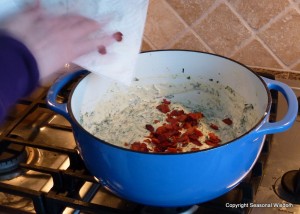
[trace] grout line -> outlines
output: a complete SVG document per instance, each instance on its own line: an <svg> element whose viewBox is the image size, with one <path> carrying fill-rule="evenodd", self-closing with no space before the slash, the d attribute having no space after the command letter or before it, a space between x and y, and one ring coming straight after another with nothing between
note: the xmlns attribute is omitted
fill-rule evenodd
<svg viewBox="0 0 300 214"><path fill-rule="evenodd" d="M192 23L191 22L190 29L191 31L194 36L196 36L202 44L206 49L207 51L211 53L215 53L215 51L210 47L208 43L203 40L199 34L195 32L194 27L199 24L211 14L216 8L222 4L222 1L220 0L216 0L207 10L204 14Z"/></svg>
<svg viewBox="0 0 300 214"><path fill-rule="evenodd" d="M201 38L192 28L191 30L192 34L199 40L206 49L207 51L211 53L215 53L215 51Z"/></svg>
<svg viewBox="0 0 300 214"><path fill-rule="evenodd" d="M258 31L252 28L244 19L235 9L229 2L228 4L228 0L226 0L225 3L230 9L237 17L246 28L251 32L252 38L249 39L255 39L261 43L261 44L266 50L274 59L281 67L285 69L289 69L289 67L283 63L281 59L269 48L267 44L265 44L263 40L257 35L261 30L262 28L266 29L265 26L267 25L269 26L280 18L276 18L278 17L283 17L289 9L286 9L291 7L291 5L287 6L283 11L278 14L282 14L281 15L277 15L274 19L266 24L258 30ZM246 45L242 43L242 44L235 49L232 53L231 56L232 56L237 53L240 49L246 46Z"/></svg>
<svg viewBox="0 0 300 214"><path fill-rule="evenodd" d="M260 29L256 30L256 34L258 34L270 27L271 25L277 21L285 16L291 9L295 9L292 4L290 4L286 7L279 13L275 16L270 19L269 22L262 26Z"/></svg>
<svg viewBox="0 0 300 214"><path fill-rule="evenodd" d="M299 59L295 61L295 62L290 65L289 64L289 68L292 68L299 64L300 64L300 57Z"/></svg>
<svg viewBox="0 0 300 214"><path fill-rule="evenodd" d="M188 28L185 28L184 30L177 34L176 38L175 38L166 45L165 44L165 48L169 49L177 42L187 34L190 30L189 26Z"/></svg>
<svg viewBox="0 0 300 214"><path fill-rule="evenodd" d="M235 47L235 48L229 56L232 57L234 55L243 48L247 45L253 40L255 39L255 33L254 31L246 21L235 9L228 1L229 0L225 0L224 3L238 19L241 23L250 33L251 34L250 37L240 43L240 45Z"/></svg>
<svg viewBox="0 0 300 214"><path fill-rule="evenodd" d="M163 0L162 3L166 5L170 10L170 12L171 10L173 14L183 23L185 27L189 27L189 26L184 20L177 12L168 2L165 1L167 0Z"/></svg>
<svg viewBox="0 0 300 214"><path fill-rule="evenodd" d="M296 1L290 0L289 0L291 7L292 5L294 9L300 14L299 2L300 2L300 1L295 2Z"/></svg>
<svg viewBox="0 0 300 214"><path fill-rule="evenodd" d="M205 42L206 41L203 41L201 37L192 29L189 27L190 28L186 28L186 30L182 31L179 36L167 45L166 48L170 48L177 42L182 38L189 32L191 32L200 42L204 47L206 50L207 51L211 53L215 53L214 52Z"/></svg>
<svg viewBox="0 0 300 214"><path fill-rule="evenodd" d="M184 30L176 34L173 38L174 39L170 41L162 48L167 48L171 46L171 45L174 41L178 41L181 36L182 38L182 34L183 35L188 31L189 27L189 26L184 20L175 10L169 3L164 0L163 1L162 3L166 5L169 9L178 19L184 26L185 27Z"/></svg>
<svg viewBox="0 0 300 214"><path fill-rule="evenodd" d="M261 44L267 51L275 60L283 69L287 69L288 71L289 67L288 66L284 64L280 58L270 49L260 37L256 36L256 40L260 42Z"/></svg>
<svg viewBox="0 0 300 214"><path fill-rule="evenodd" d="M249 44L256 39L255 35L251 35L250 37L242 41L240 45L233 50L231 54L228 54L229 57L232 57L242 49L248 45Z"/></svg>
<svg viewBox="0 0 300 214"><path fill-rule="evenodd" d="M190 30L194 36L196 36L202 44L206 49L207 51L211 53L215 53L215 51L210 47L208 43L203 40L199 34L195 32L194 27L199 24L211 14L216 8L222 4L222 1L220 0L216 0L207 10L204 14L192 23L191 22L190 29Z"/></svg>
<svg viewBox="0 0 300 214"><path fill-rule="evenodd" d="M216 0L208 9L204 14L192 23L190 27L193 28L201 22L211 14L218 6L222 4L222 1L220 0Z"/></svg>
<svg viewBox="0 0 300 214"><path fill-rule="evenodd" d="M144 41L146 41L146 43L150 46L152 50L156 50L158 48L153 44L152 44L151 40L148 39L147 36L144 35L143 38Z"/></svg>
<svg viewBox="0 0 300 214"><path fill-rule="evenodd" d="M187 33L190 31L201 43L209 52L214 53L214 52L204 40L194 31L192 27L196 25L199 22L206 18L210 13L214 11L214 10L221 2L220 0L216 0L201 17L197 20L196 20L189 26L182 18L177 12L169 3L164 0L165 3L173 13L178 18L183 22L185 27L186 27L183 31L177 34L175 39L169 42L165 47L165 48L172 47L172 45L173 45Z"/></svg>
<svg viewBox="0 0 300 214"><path fill-rule="evenodd" d="M244 27L247 28L248 32L249 30L251 34L254 35L255 33L253 29L247 22L235 9L228 1L229 0L225 0L224 3L231 11L239 20Z"/></svg>
<svg viewBox="0 0 300 214"><path fill-rule="evenodd" d="M294 4L291 4L288 6L281 12L275 17L274 17L265 25L258 30L256 36L257 38L260 42L266 49L274 58L284 69L290 69L290 67L283 62L271 49L260 37L259 34L268 28L274 23L282 18L292 10L295 9L294 6Z"/></svg>

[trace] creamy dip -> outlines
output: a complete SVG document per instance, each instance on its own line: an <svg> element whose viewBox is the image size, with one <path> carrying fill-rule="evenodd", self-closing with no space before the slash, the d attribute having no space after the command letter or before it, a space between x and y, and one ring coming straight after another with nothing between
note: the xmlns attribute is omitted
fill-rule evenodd
<svg viewBox="0 0 300 214"><path fill-rule="evenodd" d="M167 115L159 111L156 108L164 98L171 101L171 109L183 109L186 113L193 112L199 112L203 113L205 117L201 119L198 128L204 135L198 139L203 145L201 146L189 145L183 148L183 152L188 151L193 147L197 147L203 149L212 147L204 143L207 138L208 133L214 133L225 143L234 139L240 136L251 129L260 120L255 106L245 101L244 98L231 88L223 85L218 82L198 82L190 80L179 84L153 84L144 86L136 84L128 88L123 88L116 84L110 86L107 92L102 98L93 111L81 113L80 122L83 127L93 135L107 142L121 147L125 147L129 148L131 143L138 141L142 142L145 137L149 135L149 131L145 129L145 124L151 124L155 129L162 124L162 122L154 123L154 120L164 121ZM225 124L222 120L229 117L233 122L232 125ZM212 123L218 126L219 130L213 130L210 126Z"/></svg>

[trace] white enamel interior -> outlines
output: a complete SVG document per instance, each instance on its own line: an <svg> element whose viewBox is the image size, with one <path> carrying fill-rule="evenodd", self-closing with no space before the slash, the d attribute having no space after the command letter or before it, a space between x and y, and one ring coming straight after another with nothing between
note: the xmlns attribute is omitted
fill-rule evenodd
<svg viewBox="0 0 300 214"><path fill-rule="evenodd" d="M197 77L201 76L201 81L208 82L212 79L219 82L224 85L228 85L238 93L244 97L247 102L256 106L260 118L264 117L268 106L268 94L266 88L261 79L248 69L240 64L222 57L211 54L187 51L155 51L141 54L139 56L136 68L136 76L139 80L137 84L179 83L184 80L186 82L186 76ZM72 112L77 121L79 121L81 112L88 112L93 110L97 103L101 102L101 99L104 93L106 93L107 89L114 81L105 77L101 77L94 74L89 74L77 86L72 96L71 103ZM183 75L183 68L184 70L184 78L174 78L174 75Z"/></svg>

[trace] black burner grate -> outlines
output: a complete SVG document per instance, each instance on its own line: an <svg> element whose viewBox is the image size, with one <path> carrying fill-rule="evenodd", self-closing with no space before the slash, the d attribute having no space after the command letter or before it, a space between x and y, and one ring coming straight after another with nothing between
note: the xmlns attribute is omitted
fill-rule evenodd
<svg viewBox="0 0 300 214"><path fill-rule="evenodd" d="M20 163L20 168L26 170L31 170L51 175L54 185L48 192L37 191L0 182L0 192L14 195L31 199L36 213L49 213L53 214L60 213L67 207L86 213L140 213L144 206L123 200L122 208L115 208L108 206L89 202L96 192L103 187L99 184L87 171L76 149L65 148L34 141L31 133L26 140L14 135L13 130L25 120L30 114L38 109L47 109L45 102L45 97L47 92L47 88L41 88L37 96L35 96L20 100L18 105L21 110L21 114L13 114L8 117L9 123L4 126L0 129L0 141L4 144L20 145L62 154L67 155L70 161L70 166L64 170L35 165L34 163ZM250 203L254 201L254 197L263 175L263 169L269 153L272 140L272 135L268 135L265 142L261 155L258 160L253 169L240 185L228 193L212 201L198 205L200 209L195 213L249 213L250 208L236 209L226 208L225 203ZM69 124L57 124L47 123L47 127L56 130L60 130L66 132L71 132L72 130ZM272 92L273 103L270 118L271 121L276 119L277 103L277 92ZM89 193L86 197L82 198L79 195L79 191L86 182L91 182L91 187ZM4 206L0 204L0 210L10 213L21 213L16 209ZM72 85L68 85L61 95L61 100L65 100ZM268 78L274 79L274 76L267 75ZM55 114L51 112L50 116L53 117Z"/></svg>

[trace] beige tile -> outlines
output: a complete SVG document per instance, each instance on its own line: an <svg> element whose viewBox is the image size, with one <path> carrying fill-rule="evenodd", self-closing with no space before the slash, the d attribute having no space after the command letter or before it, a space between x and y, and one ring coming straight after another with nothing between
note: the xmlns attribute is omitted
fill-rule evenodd
<svg viewBox="0 0 300 214"><path fill-rule="evenodd" d="M141 47L141 51L145 51L152 50L151 46L144 40L143 39Z"/></svg>
<svg viewBox="0 0 300 214"><path fill-rule="evenodd" d="M292 80L300 80L300 73L298 73L290 72L289 75L289 79Z"/></svg>
<svg viewBox="0 0 300 214"><path fill-rule="evenodd" d="M292 70L299 71L300 71L300 63L298 63L292 67Z"/></svg>
<svg viewBox="0 0 300 214"><path fill-rule="evenodd" d="M205 13L210 6L216 1L214 0L166 0L177 12L185 21L186 23L190 25Z"/></svg>
<svg viewBox="0 0 300 214"><path fill-rule="evenodd" d="M299 59L300 53L300 15L295 11L293 10L288 13L281 19L274 23L268 28L259 34L262 39L271 49L286 65L290 65L294 63Z"/></svg>
<svg viewBox="0 0 300 214"><path fill-rule="evenodd" d="M289 77L289 72L282 71L278 71L270 69L260 68L252 68L250 67L252 70L256 72L260 75L262 73L266 73L271 74L275 76L275 78L286 79L290 78Z"/></svg>
<svg viewBox="0 0 300 214"><path fill-rule="evenodd" d="M207 51L207 49L205 47L201 42L193 33L189 32L187 32L184 36L179 39L171 48L174 49L179 49L192 50L203 51Z"/></svg>
<svg viewBox="0 0 300 214"><path fill-rule="evenodd" d="M161 49L165 47L165 45L175 38L177 34L183 31L185 27L183 23L179 19L170 9L168 5L162 0L150 0L144 34L156 48Z"/></svg>
<svg viewBox="0 0 300 214"><path fill-rule="evenodd" d="M232 58L247 65L254 66L265 67L278 68L282 68L269 52L265 49L259 41L255 40L254 40L238 51Z"/></svg>
<svg viewBox="0 0 300 214"><path fill-rule="evenodd" d="M195 30L204 41L217 53L223 55L230 55L234 49L236 49L241 43L243 41L248 38L251 34L242 24L239 20L226 5L222 4L218 7L203 20L199 24L194 27Z"/></svg>
<svg viewBox="0 0 300 214"><path fill-rule="evenodd" d="M289 1L287 0L262 0L264 1L258 0L228 0L229 2L237 11L247 22L251 27L255 29L259 29L282 11L289 5Z"/></svg>

